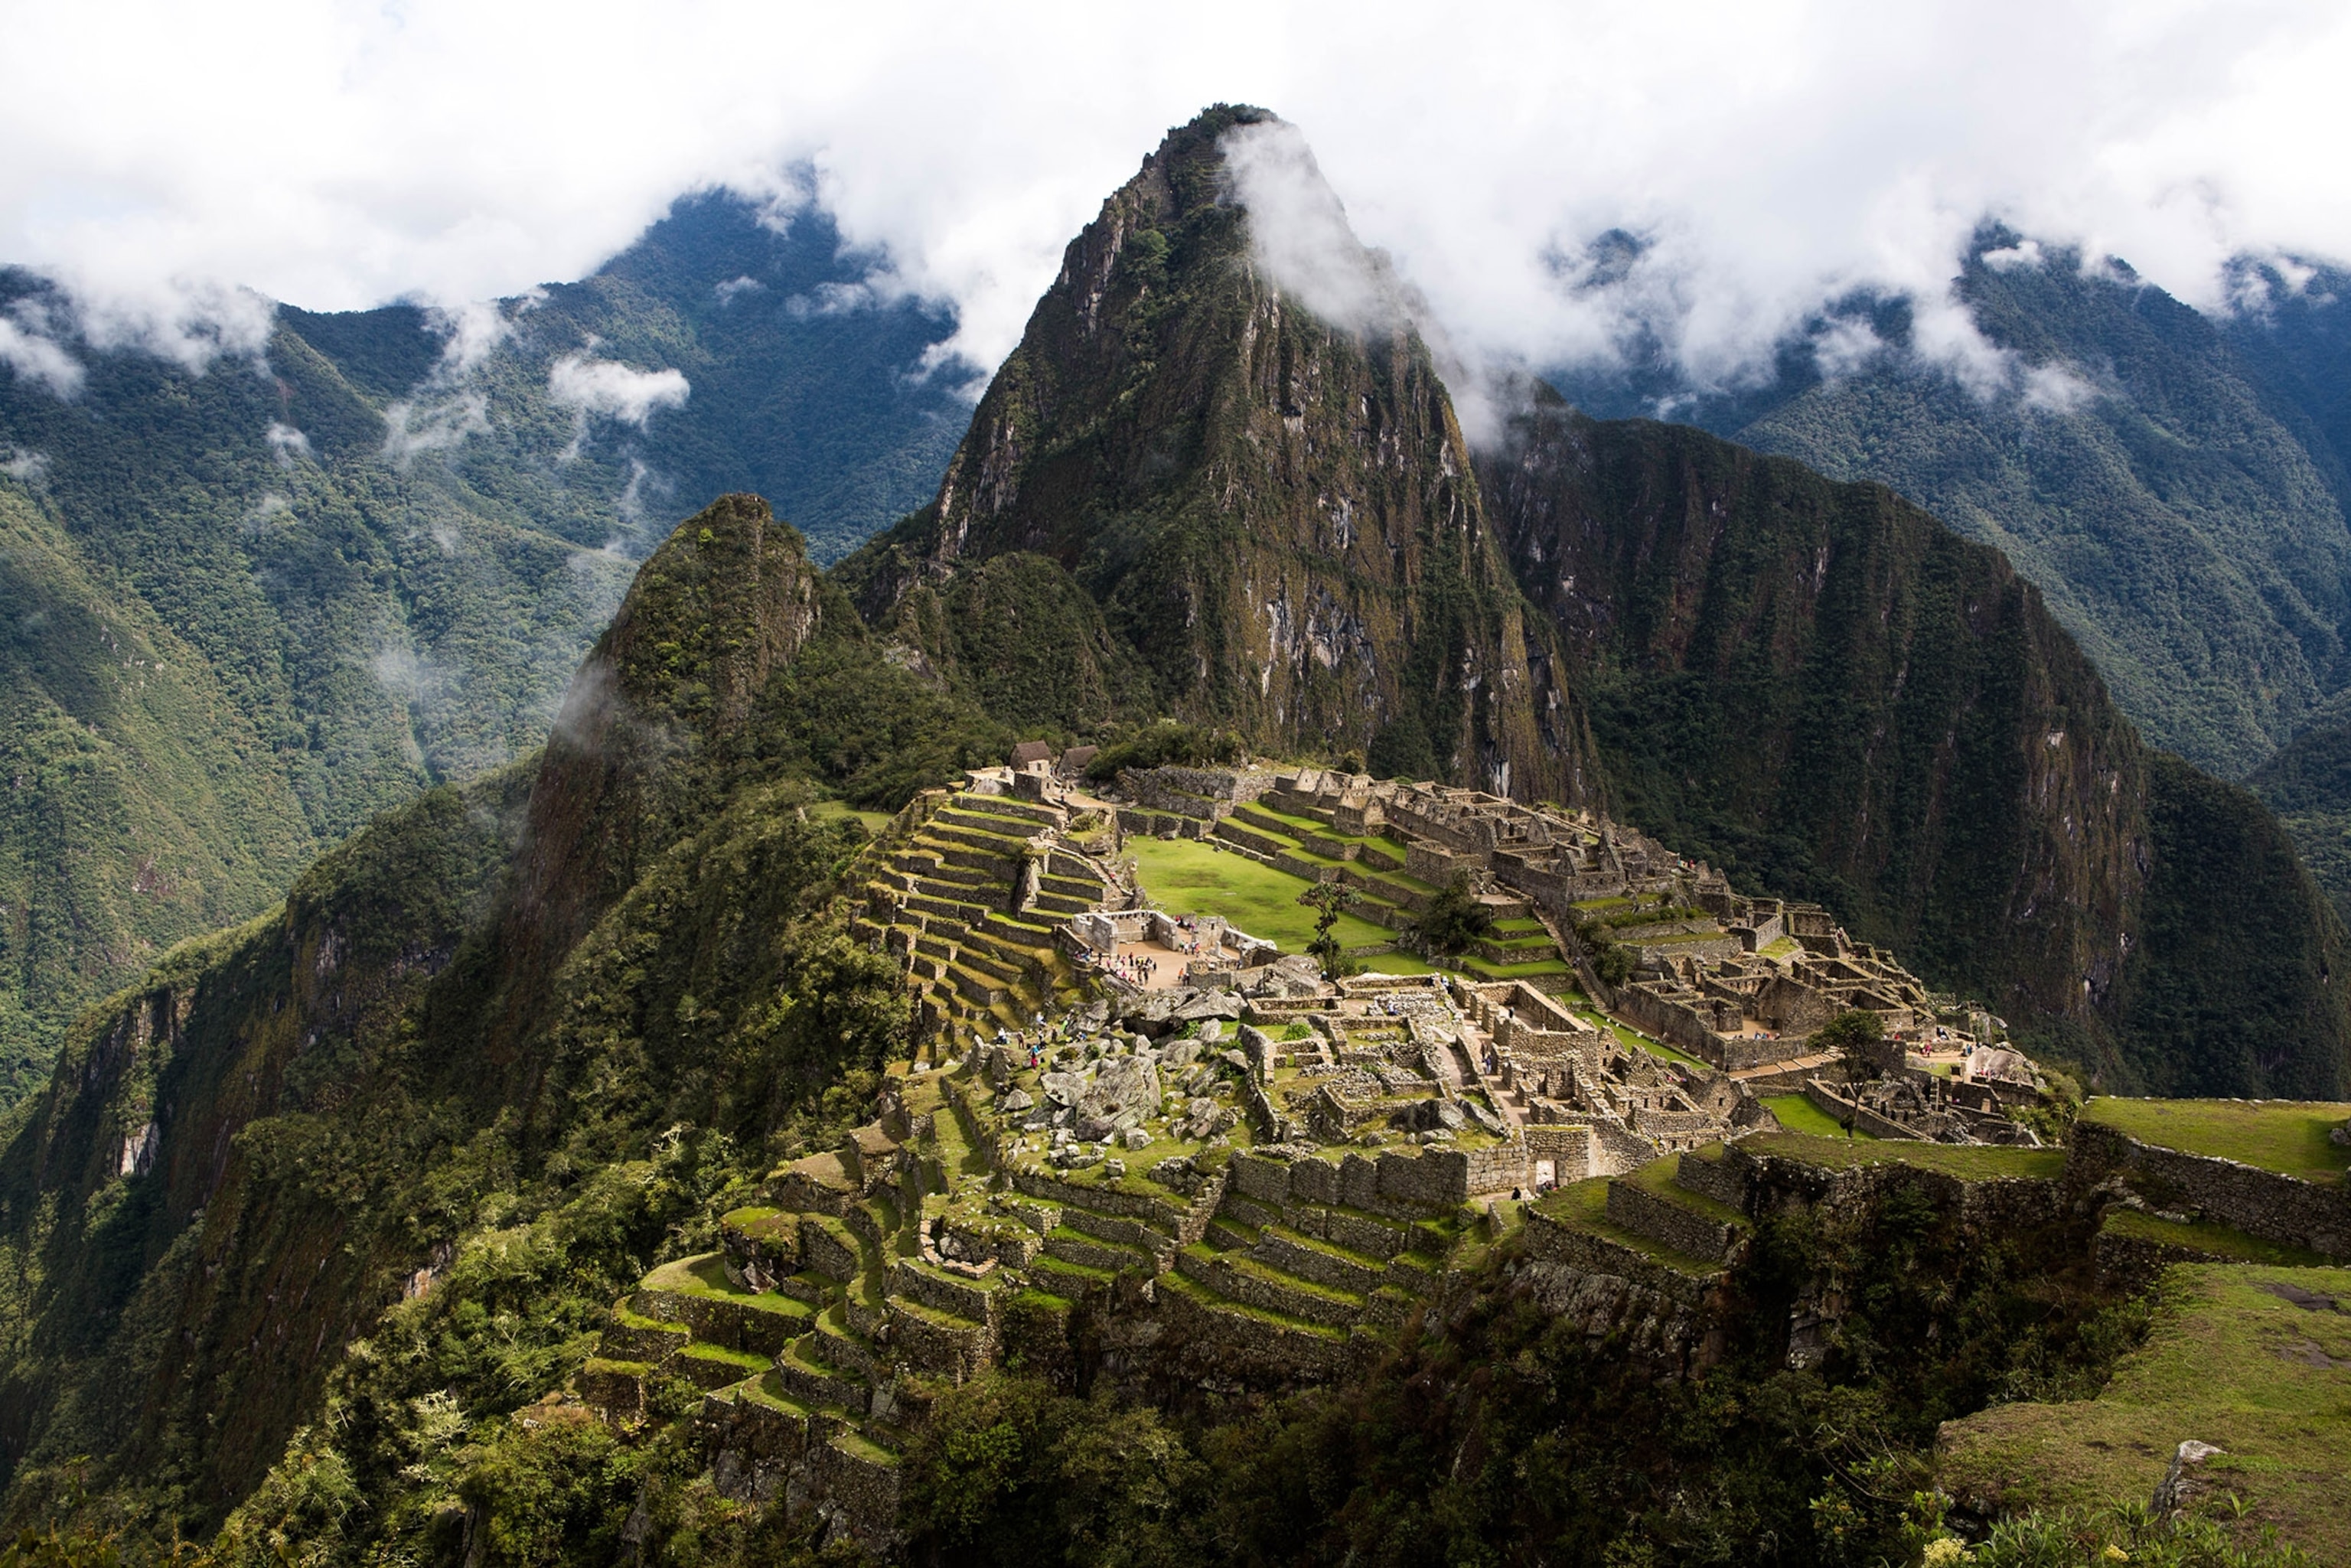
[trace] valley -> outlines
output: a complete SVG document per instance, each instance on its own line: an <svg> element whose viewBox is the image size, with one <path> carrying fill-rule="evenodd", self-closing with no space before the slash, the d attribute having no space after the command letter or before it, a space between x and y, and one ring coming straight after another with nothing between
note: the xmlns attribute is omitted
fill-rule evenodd
<svg viewBox="0 0 2351 1568"><path fill-rule="evenodd" d="M422 744L340 840L289 825L283 881L204 866L206 934L107 954L0 1145L0 1447L9 1517L55 1547L213 1563L1039 1561L1918 1561L1929 1552L2231 1550L2266 1568L2340 1546L2329 1311L2341 1266L2351 1060L2344 924L2260 799L2147 742L2027 574L1902 498L1684 427L1589 418L1537 387L1473 448L1403 286L1347 234L1365 319L1319 318L1270 260L1226 174L1232 139L1296 134L1263 110L1221 105L1174 131L1080 234L935 479L863 544L730 489L636 547L604 549L622 497L724 371L684 338L598 336L641 375L684 364L690 397L615 426L548 400L585 323L642 288L706 328L737 307L675 254L785 244L747 214L682 206L662 244L525 311L479 392L502 416L417 484L511 521L526 470L568 497L564 528L512 521L517 555L627 592L559 627L459 595L456 621L536 648L459 752ZM36 644L107 674L55 688L116 725L123 755L218 699L158 612L119 599ZM374 484L392 392L418 375L419 321L295 317L358 435L252 471ZM323 800L256 765L279 732L223 723L173 810L206 842L250 789L297 824ZM5 517L56 592L141 593L135 571L92 572L62 484ZM2248 1375L2243 1409L2188 1396L2176 1369L2191 1343L2302 1358L2308 1391ZM889 495L936 431L905 388L854 471ZM214 587L260 614L277 581L222 553ZM365 525L437 570L397 491ZM2035 1467L2077 1450L2088 1481L2034 1490ZM411 578L392 547L348 615ZM311 701L327 680L272 654L283 688ZM2179 1458L2179 1519L2140 1506ZM935 334L915 307L859 330ZM222 368L191 397L248 397Z"/></svg>

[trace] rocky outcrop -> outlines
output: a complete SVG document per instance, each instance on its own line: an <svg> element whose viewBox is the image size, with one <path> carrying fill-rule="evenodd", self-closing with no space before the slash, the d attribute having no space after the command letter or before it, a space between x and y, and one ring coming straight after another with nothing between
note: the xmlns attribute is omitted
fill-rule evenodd
<svg viewBox="0 0 2351 1568"><path fill-rule="evenodd" d="M980 404L934 504L844 563L842 573L867 615L939 664L952 663L952 641L926 632L935 603L990 561L1017 554L1054 564L1085 589L1179 714L1234 727L1271 752L1340 749L1404 737L1452 779L1531 798L1580 799L1585 787L1584 737L1542 623L1529 621L1485 513L1467 445L1432 357L1380 263L1345 236L1346 258L1389 296L1368 319L1342 325L1315 315L1263 262L1226 162L1228 135L1288 130L1259 110L1218 109L1176 131L1067 249L1061 271Z"/></svg>
<svg viewBox="0 0 2351 1568"><path fill-rule="evenodd" d="M1487 501L1530 597L1557 625L1588 706L1616 813L1745 884L1822 900L1857 938L1896 946L1930 983L1991 995L2005 1016L2120 1086L2182 1092L2328 1094L2351 1071L2351 1023L2325 977L2344 954L2344 932L2257 802L2145 746L2035 590L1994 549L1967 542L1880 486L1840 484L1683 426L1591 421L1541 392L1479 465Z"/></svg>

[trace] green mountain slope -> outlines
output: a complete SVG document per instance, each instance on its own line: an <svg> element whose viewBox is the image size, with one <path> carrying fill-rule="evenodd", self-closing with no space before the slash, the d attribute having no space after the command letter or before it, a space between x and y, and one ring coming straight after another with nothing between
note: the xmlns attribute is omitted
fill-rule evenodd
<svg viewBox="0 0 2351 1568"><path fill-rule="evenodd" d="M0 1155L1 1441L24 1498L83 1453L156 1518L205 1525L257 1483L354 1337L423 1270L477 1270L478 1226L495 1209L511 1239L545 1223L559 1280L536 1275L517 1253L500 1322L482 1322L464 1400L494 1402L559 1364L601 1300L573 1227L602 1227L614 1291L694 1188L695 1161L731 1162L734 1138L755 1161L845 1068L869 1068L905 1020L895 961L849 944L831 881L862 835L852 823L809 819L806 689L878 664L852 608L820 580L798 536L748 498L728 498L692 521L653 558L572 686L565 718L543 756L390 811L308 872L277 912L176 950L132 990L77 1025L56 1073Z"/></svg>
<svg viewBox="0 0 2351 1568"><path fill-rule="evenodd" d="M22 777L42 780L0 826L0 864L13 866L0 995L0 1044L16 1063L45 1061L71 1012L134 974L172 941L253 913L318 849L435 782L472 779L539 743L580 654L611 613L642 544L723 491L759 484L800 510L836 554L929 494L965 413L951 385L912 374L952 324L914 304L857 295L872 259L845 255L828 219L803 214L784 232L736 198L711 194L687 201L590 278L505 303L456 330L411 306L334 316L282 308L259 359L221 358L199 372L165 358L68 340L86 372L75 396L0 375L0 501L27 552L0 594L26 699L12 715ZM118 652L91 640L77 615L141 640L119 656L162 666L131 720L81 714L76 691L109 689ZM680 372L684 402L637 411L561 382L565 364L603 374ZM135 746L135 762L70 762L50 707L75 714L104 745ZM38 278L0 271L0 299L42 309L56 305Z"/></svg>
<svg viewBox="0 0 2351 1568"><path fill-rule="evenodd" d="M1841 485L1690 429L1641 422L1593 423L1546 392L1480 473L1531 596L1566 632L1603 765L1626 813L1669 843L1755 883L1822 899L1860 936L1894 945L1938 984L1988 992L2015 1025L2096 1071L2107 1087L2167 1092L2335 1093L2351 1074L2351 1019L2328 977L2346 957L2346 934L2269 814L2249 795L2145 746L2031 585L1995 551L1960 539L1882 486Z"/></svg>
<svg viewBox="0 0 2351 1568"><path fill-rule="evenodd" d="M652 1261L711 1249L715 1215L755 1199L763 1174L868 1116L883 1053L907 1045L908 1003L897 962L849 938L841 881L862 834L812 806L824 792L892 804L1042 721L1124 703L1249 726L1266 745L1377 741L1407 712L1463 777L1523 756L1511 782L1627 806L1679 844L1828 898L1857 932L1914 941L1945 976L2012 997L2024 1024L2118 1079L2231 1092L2340 1092L2346 1030L2325 987L2345 936L2252 797L2144 747L2033 591L1993 550L1959 539L1880 487L1843 486L1694 432L1539 411L1479 473L1461 457L1447 398L1409 339L1376 355L1285 305L1275 362L1355 389L1359 410L1266 401L1230 331L1172 331L1154 364L1195 363L1238 430L1300 419L1314 447L1260 459L1204 438L1251 528L1224 529L1192 469L1128 459L1191 449L1122 410L1144 401L1194 434L1201 419L1116 345L1078 332L1057 289L1014 385L983 413L935 506L828 576L761 502L730 496L682 525L653 556L576 676L542 753L395 807L311 866L277 910L183 946L71 1028L58 1066L0 1147L0 1451L17 1517L81 1505L141 1542L232 1522L234 1561L684 1561L739 1511L668 1437L635 1446L574 1406L536 1405L581 1367L612 1304ZM1320 736L1293 726L1328 699L1319 659L1257 655L1263 680L1232 681L1276 570L1364 617L1353 688L1393 706ZM1175 581L1235 616L1224 643L1172 617L1159 643L1136 639L1132 583ZM1313 560L1298 529L1323 494L1353 496L1383 549ZM1177 133L1155 163L1173 195L1209 173L1224 112ZM1266 307L1241 267L1204 274L1211 322ZM1103 237L1157 197L1126 190L1071 255L1104 266ZM1514 751L1523 725L1573 735L1555 753ZM1376 417L1387 457L1366 465L1348 447ZM1500 633L1512 626L1544 657L1548 688ZM1071 695L1043 685L1047 659L1067 660ZM1127 570L1093 538L1140 541ZM1003 641L1041 615L1038 653ZM998 504L965 511L974 473ZM1090 352L1131 374L1082 376ZM810 1543L763 1539L760 1561Z"/></svg>
<svg viewBox="0 0 2351 1568"><path fill-rule="evenodd" d="M276 896L307 858L313 841L298 802L264 746L202 657L135 596L110 594L42 507L18 486L0 485L0 686L9 696L0 714L0 778L7 780L0 862L0 1103L12 1103L47 1074L41 1043L75 1008L150 963L189 931L222 926Z"/></svg>

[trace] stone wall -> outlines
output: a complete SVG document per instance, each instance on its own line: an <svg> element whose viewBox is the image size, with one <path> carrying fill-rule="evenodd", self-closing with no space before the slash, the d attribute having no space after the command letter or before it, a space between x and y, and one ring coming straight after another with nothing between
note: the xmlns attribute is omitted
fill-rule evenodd
<svg viewBox="0 0 2351 1568"><path fill-rule="evenodd" d="M2161 1208L2193 1207L2206 1217L2266 1240L2304 1248L2334 1259L2351 1258L2351 1186L2324 1186L2224 1158L2189 1154L2144 1144L2115 1129L2085 1118L2076 1121L2067 1164L2067 1183L2085 1190L2117 1174L2126 1176Z"/></svg>
<svg viewBox="0 0 2351 1568"><path fill-rule="evenodd" d="M1616 1124L1596 1120L1591 1129L1594 1149L1592 1175L1625 1175L1659 1157L1660 1153L1655 1145Z"/></svg>
<svg viewBox="0 0 2351 1568"><path fill-rule="evenodd" d="M1684 1154L1677 1168L1677 1184L1693 1192L1741 1212L1747 1210L1746 1165L1729 1160L1727 1149L1722 1156L1708 1160L1693 1154Z"/></svg>
<svg viewBox="0 0 2351 1568"><path fill-rule="evenodd" d="M1550 1161L1553 1166L1553 1179L1562 1186L1595 1175L1595 1139L1593 1128L1586 1124L1553 1125L1531 1125L1521 1130L1527 1152L1527 1183L1534 1181L1536 1161Z"/></svg>
<svg viewBox="0 0 2351 1568"><path fill-rule="evenodd" d="M1842 1124L1849 1115L1854 1117L1858 1129L1877 1137L1916 1141L1921 1136L1918 1133L1872 1110L1837 1094L1817 1077L1806 1079L1803 1093L1814 1107Z"/></svg>
<svg viewBox="0 0 2351 1568"><path fill-rule="evenodd" d="M1710 1282L1655 1262L1640 1252L1554 1219L1531 1205L1526 1211L1523 1245L1530 1259L1562 1265L1585 1273L1614 1278L1633 1285L1660 1303L1668 1303L1679 1312L1694 1313L1705 1304Z"/></svg>
<svg viewBox="0 0 2351 1568"><path fill-rule="evenodd" d="M1611 1223L1657 1240L1678 1253L1710 1262L1727 1262L1732 1258L1740 1236L1736 1226L1708 1218L1692 1209L1655 1196L1626 1181L1612 1181L1606 1196L1605 1215Z"/></svg>

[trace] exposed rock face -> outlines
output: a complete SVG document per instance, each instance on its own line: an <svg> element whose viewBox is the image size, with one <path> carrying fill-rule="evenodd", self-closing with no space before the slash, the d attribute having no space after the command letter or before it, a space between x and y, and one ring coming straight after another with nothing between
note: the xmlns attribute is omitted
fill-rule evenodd
<svg viewBox="0 0 2351 1568"><path fill-rule="evenodd" d="M2067 1030L2061 1049L2126 1092L2331 1094L2344 1081L2351 1027L2327 978L2345 934L2257 802L2145 746L2035 591L1993 549L1967 542L1880 486L1842 485L1683 426L1590 421L1544 392L1480 465L1486 496L1529 596L1560 628L1618 810L1678 852L1712 860L1738 883L1826 902L1857 938L1896 946L1930 982L1986 992L2020 1028Z"/></svg>
<svg viewBox="0 0 2351 1568"><path fill-rule="evenodd" d="M1406 736L1453 780L1531 797L1582 798L1585 744L1543 627L1525 621L1445 387L1397 293L1369 324L1339 327L1310 311L1259 263L1223 152L1228 133L1278 125L1260 110L1219 109L1175 131L1067 250L1062 270L983 400L935 503L845 563L843 574L868 616L944 667L956 658L935 606L987 562L1019 553L1054 564L1075 579L1182 715L1236 727L1267 750L1333 749ZM1380 264L1348 237L1353 264L1392 291ZM1101 682L1096 662L1080 658L1072 682Z"/></svg>

